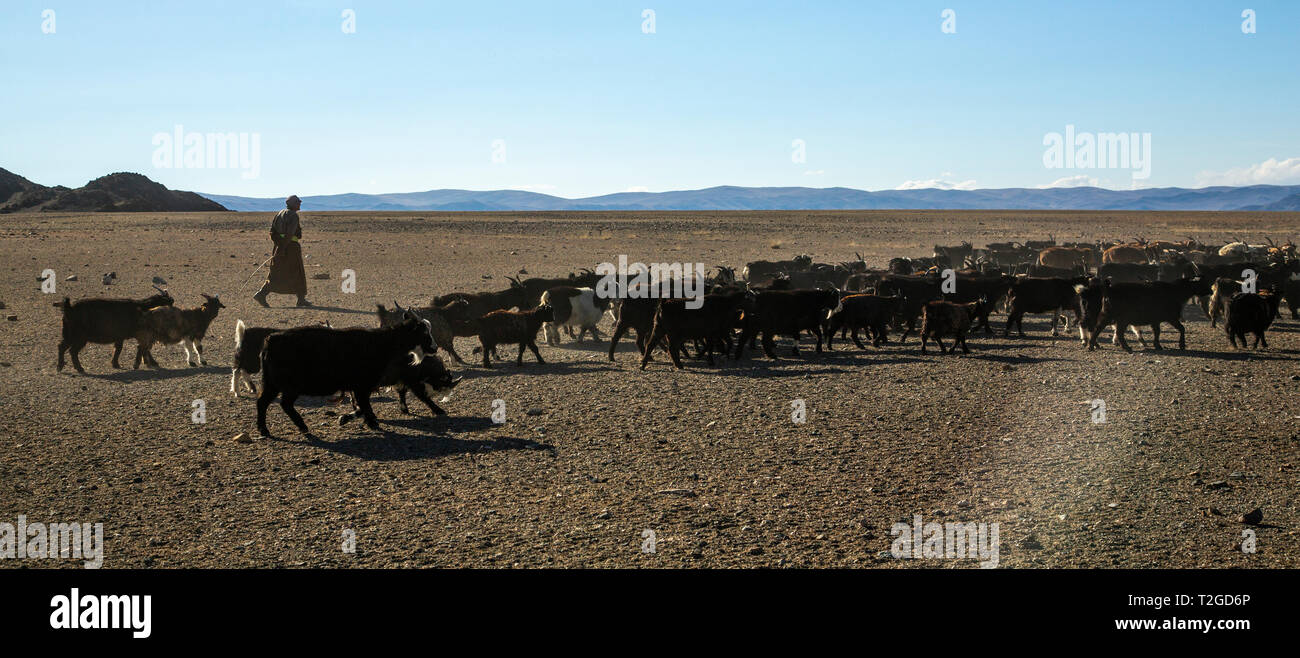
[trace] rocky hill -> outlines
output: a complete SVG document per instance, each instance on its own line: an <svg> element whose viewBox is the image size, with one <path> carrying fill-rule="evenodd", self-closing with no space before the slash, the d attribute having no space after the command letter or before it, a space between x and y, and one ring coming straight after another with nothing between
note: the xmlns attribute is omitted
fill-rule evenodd
<svg viewBox="0 0 1300 658"><path fill-rule="evenodd" d="M110 174L91 181L82 187L74 189L61 186L49 187L34 183L5 169L0 169L0 213L44 211L74 212L206 212L227 210L223 205L192 192L171 190L140 174L123 172Z"/></svg>

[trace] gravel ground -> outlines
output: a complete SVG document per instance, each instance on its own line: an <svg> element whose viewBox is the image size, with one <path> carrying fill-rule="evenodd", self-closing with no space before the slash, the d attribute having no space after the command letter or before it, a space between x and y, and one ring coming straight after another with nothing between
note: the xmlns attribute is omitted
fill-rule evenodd
<svg viewBox="0 0 1300 658"><path fill-rule="evenodd" d="M459 214L311 213L303 214L308 273L315 309L296 309L281 295L265 310L249 299L259 280L240 285L269 254L269 214L8 215L2 219L4 323L0 323L0 520L103 522L107 567L773 567L974 568L975 560L910 560L891 557L891 525L912 520L998 523L1001 567L1300 567L1297 468L1300 458L1300 323L1285 319L1270 332L1268 352L1237 352L1189 306L1188 351L1084 351L1075 337L1049 338L1045 315L1026 320L1027 339L972 337L970 356L920 355L916 341L864 351L842 342L832 354L689 365L675 373L663 357L638 372L630 339L609 364L602 341L541 348L547 364L451 367L465 378L437 420L416 402L405 417L387 395L375 404L384 432L334 424L336 410L321 399L303 410L320 441L302 439L275 405L268 420L278 439L236 443L236 433L256 434L254 401L228 393L234 322L286 327L328 318L335 326L374 325L374 303L422 304L438 293L502 288L509 273L555 276L625 254L633 261L701 261L711 265L807 253L833 263L861 252L874 267L897 255L927 255L933 244L1034 239L1164 238L1286 237L1300 218L1294 213L875 212ZM226 305L205 344L211 367L188 368L179 345L154 347L163 370L112 370L109 346L89 346L81 356L89 374L55 373L60 297L144 296L154 275L164 277L181 306L197 306L200 293L219 293ZM72 567L71 560L0 560L0 567ZM37 278L46 267L56 270L58 295L41 294ZM495 426L488 417L494 400L505 400L507 421ZM1106 402L1106 423L1092 423L1088 399ZM1256 534L1256 553L1235 550L1247 527ZM356 271L356 294L339 291L343 269ZM1236 517L1258 506L1263 524L1245 527ZM793 423L791 401L805 401L807 422ZM194 400L205 400L206 424L192 423ZM342 551L345 533L355 532L356 552ZM456 348L468 359L475 342L461 338ZM120 280L107 289L99 278L111 270ZM656 551L642 551L650 530Z"/></svg>

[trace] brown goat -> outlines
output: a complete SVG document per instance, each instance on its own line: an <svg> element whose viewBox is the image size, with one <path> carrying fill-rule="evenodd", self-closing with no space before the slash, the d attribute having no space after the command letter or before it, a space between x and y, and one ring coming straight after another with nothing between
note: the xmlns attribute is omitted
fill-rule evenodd
<svg viewBox="0 0 1300 658"><path fill-rule="evenodd" d="M142 361L154 368L161 368L150 353L153 343L171 344L181 343L186 354L187 364L192 366L207 365L203 357L201 342L210 324L224 306L216 296L201 295L205 302L197 308L182 309L171 306L162 306L145 311L142 315L136 337L137 347L133 368L138 369ZM194 349L194 357L190 357L190 348L184 344L187 340Z"/></svg>
<svg viewBox="0 0 1300 658"><path fill-rule="evenodd" d="M481 348L484 368L492 368L488 353L495 354L496 344L518 344L519 348L516 365L522 366L522 359L525 348L531 349L538 362L544 364L535 341L536 335L544 322L553 322L554 316L553 310L549 305L544 304L527 311L516 311L498 310L487 313L478 319L475 324L481 344Z"/></svg>

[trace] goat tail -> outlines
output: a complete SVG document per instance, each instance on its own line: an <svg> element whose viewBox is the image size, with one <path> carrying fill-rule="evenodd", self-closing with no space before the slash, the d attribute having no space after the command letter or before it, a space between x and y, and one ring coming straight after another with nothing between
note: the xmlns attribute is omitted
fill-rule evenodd
<svg viewBox="0 0 1300 658"><path fill-rule="evenodd" d="M243 338L247 328L242 319L237 319L235 330L235 346L237 352L241 347L243 342Z"/></svg>
<svg viewBox="0 0 1300 658"><path fill-rule="evenodd" d="M549 305L551 298L551 292L548 290L542 294L539 305Z"/></svg>

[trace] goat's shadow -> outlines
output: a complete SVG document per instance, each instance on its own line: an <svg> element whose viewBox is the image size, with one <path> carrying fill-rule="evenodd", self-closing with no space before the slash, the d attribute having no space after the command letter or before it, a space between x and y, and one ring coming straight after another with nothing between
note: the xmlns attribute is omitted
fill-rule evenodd
<svg viewBox="0 0 1300 658"><path fill-rule="evenodd" d="M1214 359L1222 361L1248 361L1252 360L1271 361L1295 361L1295 355L1300 354L1299 350L1281 350L1270 348L1264 351L1246 350L1237 350L1225 345L1224 350L1181 349L1166 347L1160 350L1156 350L1148 348L1144 350L1135 350L1134 355L1139 353L1150 355L1166 354L1170 356L1177 356L1196 357Z"/></svg>
<svg viewBox="0 0 1300 658"><path fill-rule="evenodd" d="M109 373L104 374L87 372L84 376L123 383L130 383L138 381L148 381L166 380L195 375L230 374L230 367L208 365L208 366L191 367L187 366L172 368L143 368L138 370L125 368Z"/></svg>
<svg viewBox="0 0 1300 658"><path fill-rule="evenodd" d="M507 359L500 361L493 360L492 368L485 368L479 363L470 362L454 374L464 376L468 379L501 377L511 375L559 375L619 370L607 361L600 362L592 361L548 361L540 364L531 360L531 354L526 354L522 366L517 366L514 359Z"/></svg>
<svg viewBox="0 0 1300 658"><path fill-rule="evenodd" d="M375 310L361 310L338 307L313 305L305 307L292 306L282 307L271 307L278 309L294 311L315 311L333 313L368 315L373 315Z"/></svg>
<svg viewBox="0 0 1300 658"><path fill-rule="evenodd" d="M609 346L609 337L605 336L602 340L592 340L590 339L579 342L571 340L563 341L557 345L551 345L544 343L539 343L539 347L546 347L563 351L576 352L607 353ZM633 343L625 337L620 340L620 344L626 342Z"/></svg>
<svg viewBox="0 0 1300 658"><path fill-rule="evenodd" d="M555 455L555 446L532 440L513 437L494 437L487 439L466 439L453 436L452 432L472 432L494 426L489 419L473 417L415 417L381 421L381 429L377 433L362 425L353 431L357 433L338 440L325 440L311 433L302 438L307 444L331 452L369 461L401 461L437 458L461 454L471 454L510 450L526 450L545 451ZM390 426L440 430L435 432L423 431L410 432L390 430ZM289 439L276 439L289 442L296 442Z"/></svg>

